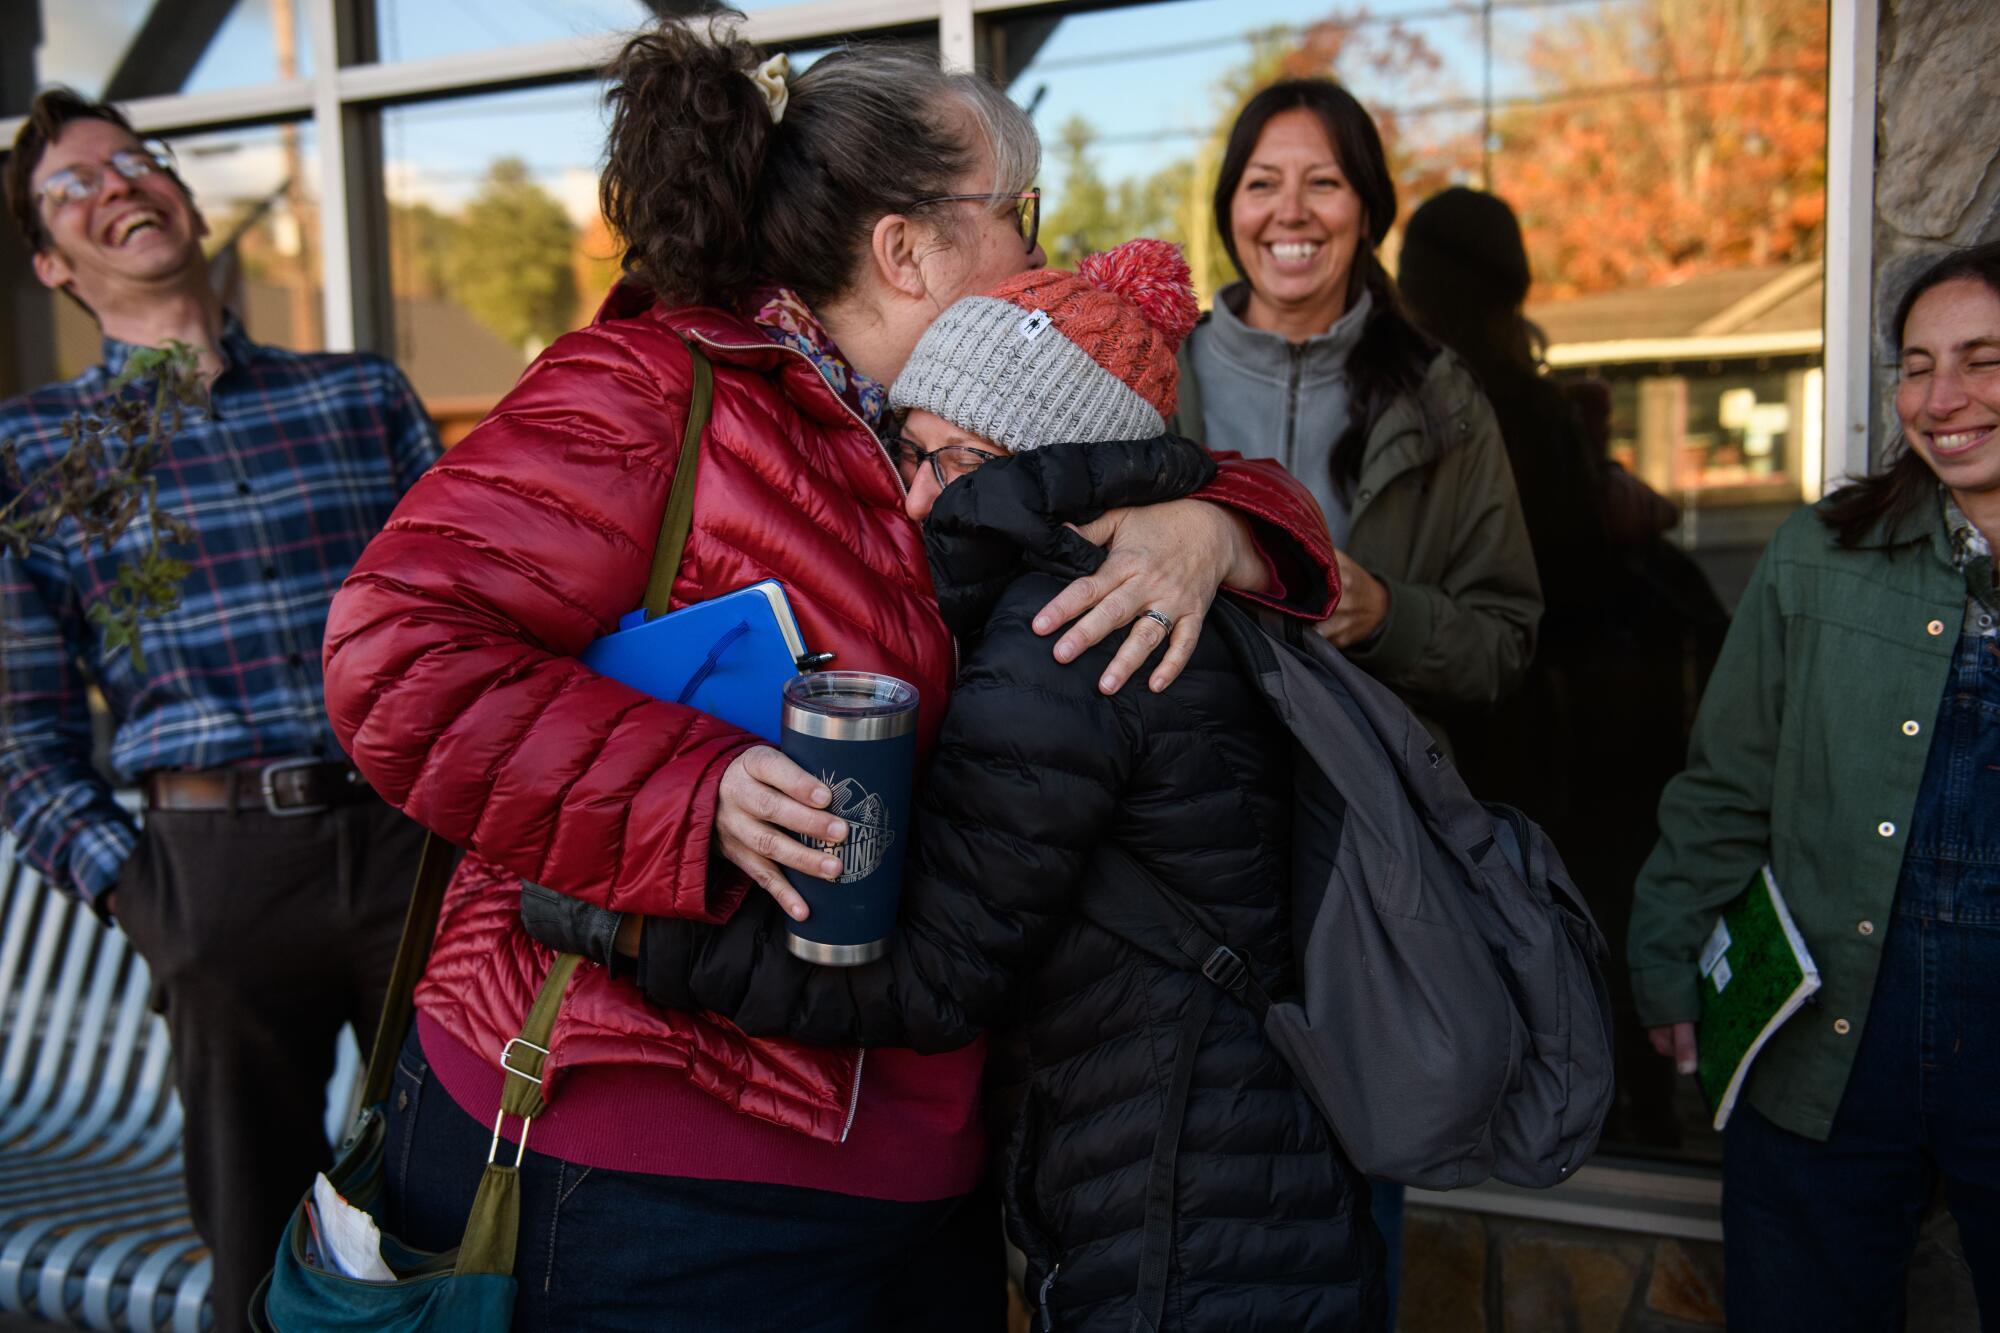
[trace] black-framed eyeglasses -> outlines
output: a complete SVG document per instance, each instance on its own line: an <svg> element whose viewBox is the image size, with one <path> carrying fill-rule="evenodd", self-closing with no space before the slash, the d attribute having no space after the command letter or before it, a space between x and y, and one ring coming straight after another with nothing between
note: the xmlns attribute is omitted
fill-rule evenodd
<svg viewBox="0 0 2000 1333"><path fill-rule="evenodd" d="M933 450L926 450L904 435L897 433L889 439L888 445L899 468L909 471L928 463L940 490L988 462L996 461L1006 456L966 445L949 445Z"/></svg>
<svg viewBox="0 0 2000 1333"><path fill-rule="evenodd" d="M1033 254L1038 240L1040 189L1033 188L1013 195L1000 196L999 202L1011 203L1017 230L1024 242L1026 253ZM919 200L910 206L914 209L933 204L971 202L991 205L996 202L994 195L986 193L935 196Z"/></svg>
<svg viewBox="0 0 2000 1333"><path fill-rule="evenodd" d="M171 151L164 143L153 141L138 149L120 149L101 164L81 163L52 173L37 190L38 199L48 203L55 212L72 203L83 202L95 197L103 187L107 168L128 181L137 181L156 172L173 173L175 164Z"/></svg>

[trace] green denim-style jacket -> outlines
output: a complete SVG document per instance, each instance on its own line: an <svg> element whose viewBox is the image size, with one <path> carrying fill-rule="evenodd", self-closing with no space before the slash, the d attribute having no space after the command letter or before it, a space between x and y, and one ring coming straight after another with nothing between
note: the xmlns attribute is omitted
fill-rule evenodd
<svg viewBox="0 0 2000 1333"><path fill-rule="evenodd" d="M1667 786L1660 805L1661 838L1638 878L1627 949L1640 1020L1651 1027L1699 1018L1698 955L1719 915L1767 860L1823 977L1821 991L1777 1032L1754 1064L1743 1095L1777 1125L1813 1139L1827 1139L1864 1031L1931 737L1965 615L1966 590L1937 504L1924 504L1852 549L1840 549L1811 507L1795 512L1773 537L1742 598L1696 720L1687 768Z"/></svg>

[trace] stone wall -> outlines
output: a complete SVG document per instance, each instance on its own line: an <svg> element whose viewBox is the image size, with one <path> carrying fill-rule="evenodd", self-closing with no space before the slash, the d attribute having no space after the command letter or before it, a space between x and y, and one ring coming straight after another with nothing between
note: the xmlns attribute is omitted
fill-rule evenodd
<svg viewBox="0 0 2000 1333"><path fill-rule="evenodd" d="M1397 1333L1700 1333L1724 1328L1722 1255L1719 1244L1412 1206L1405 1221L1405 1275ZM1978 1333L1979 1323L1971 1282L1949 1215L1935 1208L1923 1229L1908 1279L1908 1329L1925 1333Z"/></svg>
<svg viewBox="0 0 2000 1333"><path fill-rule="evenodd" d="M1682 1333L1723 1328L1721 1245L1412 1206L1405 1224L1406 1267L1398 1333Z"/></svg>
<svg viewBox="0 0 2000 1333"><path fill-rule="evenodd" d="M1878 47L1874 317L1872 325L1876 379L1872 399L1878 448L1897 437L1892 398L1896 353L1885 326L1912 278L1944 250L2000 238L2000 100L1992 90L1993 71L2000 68L2000 27L1993 0L1880 0Z"/></svg>

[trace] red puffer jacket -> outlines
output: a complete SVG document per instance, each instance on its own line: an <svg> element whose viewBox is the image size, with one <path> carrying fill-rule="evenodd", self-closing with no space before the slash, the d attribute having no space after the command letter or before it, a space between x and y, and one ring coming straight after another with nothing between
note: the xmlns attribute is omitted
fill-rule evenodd
<svg viewBox="0 0 2000 1333"><path fill-rule="evenodd" d="M921 691L921 747L935 738L954 673L954 645L934 603L920 530L903 513L904 488L885 450L800 353L770 343L752 324L714 309L663 309L621 288L592 324L549 347L485 421L414 486L333 601L325 647L326 699L334 726L354 763L385 798L469 853L455 874L417 1006L459 1042L496 1063L546 973L550 956L518 928L518 881L523 876L618 911L720 921L738 905L749 881L711 855L711 829L723 770L757 739L689 708L651 699L582 667L575 655L641 601L690 398L691 361L676 332L701 343L716 368L712 419L702 442L694 520L672 596L682 606L773 576L784 583L807 643L845 668L883 672L911 681ZM587 967L572 982L544 1075L593 1064L667 1066L736 1110L827 1140L840 1139L852 1108L858 1053L748 1038L716 1018L649 1010L634 988ZM1264 519L1263 541L1294 585L1294 611L1323 615L1331 608L1331 552L1310 497L1274 464L1230 463L1204 496Z"/></svg>

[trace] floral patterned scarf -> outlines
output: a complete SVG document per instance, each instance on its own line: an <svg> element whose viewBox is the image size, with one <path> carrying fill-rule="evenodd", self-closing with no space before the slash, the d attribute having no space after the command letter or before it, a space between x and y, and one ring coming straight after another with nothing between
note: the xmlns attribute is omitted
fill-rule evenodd
<svg viewBox="0 0 2000 1333"><path fill-rule="evenodd" d="M795 291L772 284L752 291L743 305L747 315L770 340L803 353L820 372L832 390L874 431L880 434L887 414L887 387L856 370L846 361L817 317Z"/></svg>

